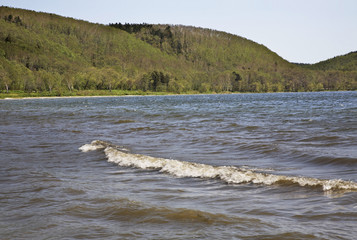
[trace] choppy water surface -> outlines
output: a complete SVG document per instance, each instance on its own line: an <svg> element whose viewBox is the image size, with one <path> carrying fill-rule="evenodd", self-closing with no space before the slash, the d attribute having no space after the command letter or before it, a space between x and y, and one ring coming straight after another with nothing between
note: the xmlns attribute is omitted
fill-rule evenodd
<svg viewBox="0 0 357 240"><path fill-rule="evenodd" d="M0 239L246 239L355 239L357 231L357 92L328 92L324 93L295 93L179 96L114 97L0 100Z"/></svg>

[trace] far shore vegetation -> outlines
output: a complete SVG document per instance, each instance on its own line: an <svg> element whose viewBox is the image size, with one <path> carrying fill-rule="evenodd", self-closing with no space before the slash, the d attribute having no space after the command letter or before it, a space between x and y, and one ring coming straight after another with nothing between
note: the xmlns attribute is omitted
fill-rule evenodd
<svg viewBox="0 0 357 240"><path fill-rule="evenodd" d="M123 90L111 90L113 91L105 90L79 90L59 92L57 91L48 92L50 91L38 92L27 92L16 90L18 91L12 91L6 92L4 91L0 92L0 99L13 98L31 98L54 97L75 97L98 96L135 96L158 95L173 95L173 93L165 92L151 92L149 91L145 92L141 91ZM198 94L198 92L188 92L184 94Z"/></svg>
<svg viewBox="0 0 357 240"><path fill-rule="evenodd" d="M159 96L182 95L202 95L213 94L211 95L218 94L240 94L255 93L253 92L233 92L229 91L225 92L207 92L191 91L179 93L167 92L157 92L148 91L144 92L140 90L137 91L131 90L79 90L59 92L55 91L49 92L50 91L36 92L26 92L18 90L14 90L16 91L11 91L7 92L3 91L0 91L0 99L11 99L34 98L45 98L68 97L105 97L128 96ZM269 93L275 93L273 92L266 92Z"/></svg>
<svg viewBox="0 0 357 240"><path fill-rule="evenodd" d="M150 96L173 95L188 95L211 94L218 94L215 92L205 92L191 91L179 93L167 92L148 91L144 92L140 90L137 91L131 90L81 90L68 91L60 92L56 91L48 92L50 91L38 92L27 92L16 90L18 91L12 91L6 92L4 91L0 92L0 99L17 98L36 98L59 97L82 97L99 96L97 97L104 96ZM228 94L237 93L239 92L220 92L220 94Z"/></svg>
<svg viewBox="0 0 357 240"><path fill-rule="evenodd" d="M0 98L60 96L149 95L207 93L250 93L357 90L357 52L352 52L343 56L338 56L316 64L298 64L288 62L264 46L242 37L214 30L179 25L133 24L112 23L108 25L96 24L56 15L6 7L0 7Z"/></svg>

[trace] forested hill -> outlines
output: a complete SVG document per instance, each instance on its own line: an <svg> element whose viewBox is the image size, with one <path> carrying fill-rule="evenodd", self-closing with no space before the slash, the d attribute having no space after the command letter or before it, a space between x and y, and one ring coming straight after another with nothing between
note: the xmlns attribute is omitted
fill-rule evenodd
<svg viewBox="0 0 357 240"><path fill-rule="evenodd" d="M353 71L357 71L357 51L355 52L351 52L347 54L342 56L338 56L312 65L306 65L304 66L310 69L321 70L327 71L325 70Z"/></svg>
<svg viewBox="0 0 357 240"><path fill-rule="evenodd" d="M355 53L340 57L338 61L329 60L315 65L300 65L287 62L264 46L241 37L226 33L207 29L175 25L131 24L112 23L107 26L55 15L5 7L0 7L0 91L21 90L31 92L55 92L59 95L68 91L108 89L172 92L178 93L194 91L199 92L265 92L335 90L357 90L357 74Z"/></svg>

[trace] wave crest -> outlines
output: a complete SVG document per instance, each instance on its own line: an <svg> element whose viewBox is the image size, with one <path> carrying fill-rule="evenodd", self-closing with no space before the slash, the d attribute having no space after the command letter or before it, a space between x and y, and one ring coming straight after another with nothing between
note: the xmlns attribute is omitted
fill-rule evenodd
<svg viewBox="0 0 357 240"><path fill-rule="evenodd" d="M143 169L153 169L179 177L190 177L201 178L220 179L225 182L238 184L243 183L249 183L269 185L278 184L297 184L303 187L307 186L314 187L321 187L325 191L341 190L348 191L357 191L357 183L351 181L347 181L339 179L335 179L329 180L297 176L288 176L257 172L252 169L241 168L230 166L215 166L204 164L175 160L161 158L157 158L149 156L129 153L127 149L102 141L96 140L90 144L86 144L79 148L81 151L85 152L103 149L109 162L117 164L120 166L129 167L133 167Z"/></svg>

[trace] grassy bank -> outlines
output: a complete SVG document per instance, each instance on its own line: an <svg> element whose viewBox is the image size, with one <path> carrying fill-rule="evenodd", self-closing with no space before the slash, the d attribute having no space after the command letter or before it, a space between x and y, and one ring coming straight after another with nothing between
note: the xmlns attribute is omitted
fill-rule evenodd
<svg viewBox="0 0 357 240"><path fill-rule="evenodd" d="M164 92L139 91L121 90L111 90L113 91L105 90L81 90L77 91L58 92L56 91L51 92L47 91L41 92L35 92L13 91L8 91L10 93L0 92L0 99L13 98L32 98L53 97L75 97L98 96L129 96L133 95L134 96L157 95L173 95L176 93ZM198 92L194 91L190 91L182 94L198 94Z"/></svg>

